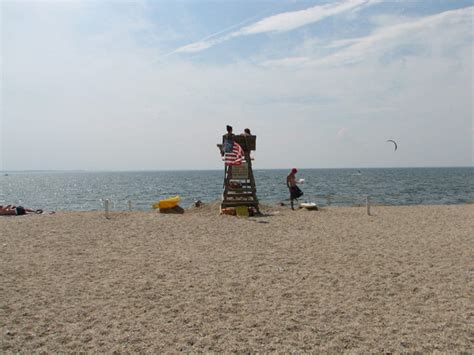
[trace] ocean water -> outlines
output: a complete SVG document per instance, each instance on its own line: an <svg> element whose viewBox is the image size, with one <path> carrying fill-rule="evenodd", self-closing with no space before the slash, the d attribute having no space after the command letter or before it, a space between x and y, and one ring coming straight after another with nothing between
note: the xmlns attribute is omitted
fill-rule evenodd
<svg viewBox="0 0 474 355"><path fill-rule="evenodd" d="M0 204L13 204L33 208L42 208L48 210L103 210L103 199L109 199L113 210L126 210L130 199L135 210L149 210L152 204L163 198L180 195L182 199L181 206L188 207L197 199L206 203L219 200L223 190L224 171L167 171L145 172L39 172L31 173L5 172L0 174ZM300 186L305 195L299 201L311 201L323 206L328 204L352 206L365 203L366 196L370 196L372 203L392 205L433 204L461 204L474 202L474 168L403 168L337 169L301 169L296 178L305 178L305 183ZM280 202L288 202L289 194L286 185L287 170L254 170L257 187L257 196L262 203L272 204Z"/></svg>

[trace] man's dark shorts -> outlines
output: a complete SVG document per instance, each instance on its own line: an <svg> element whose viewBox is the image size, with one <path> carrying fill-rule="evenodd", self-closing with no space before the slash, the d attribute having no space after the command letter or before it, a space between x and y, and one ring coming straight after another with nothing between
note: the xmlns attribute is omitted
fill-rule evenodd
<svg viewBox="0 0 474 355"><path fill-rule="evenodd" d="M25 209L21 206L17 206L19 207L16 207L16 215L25 215L26 213Z"/></svg>
<svg viewBox="0 0 474 355"><path fill-rule="evenodd" d="M303 192L301 190L298 186L292 186L294 187L290 187L290 199L297 199L302 196L303 196Z"/></svg>

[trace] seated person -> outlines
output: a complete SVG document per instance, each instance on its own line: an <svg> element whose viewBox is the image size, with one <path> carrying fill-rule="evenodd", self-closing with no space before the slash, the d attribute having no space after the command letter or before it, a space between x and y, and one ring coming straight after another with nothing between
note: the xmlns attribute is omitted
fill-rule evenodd
<svg viewBox="0 0 474 355"><path fill-rule="evenodd" d="M231 153L233 149L234 139L233 129L231 126L227 125L226 128L227 132L228 133L223 136L223 148L224 154L227 153Z"/></svg>
<svg viewBox="0 0 474 355"><path fill-rule="evenodd" d="M251 132L249 128L245 128L244 131L245 132L240 135L244 136L251 136Z"/></svg>
<svg viewBox="0 0 474 355"><path fill-rule="evenodd" d="M232 139L234 136L233 131L233 127L229 125L227 125L226 128L227 133L223 136L225 136L225 138Z"/></svg>
<svg viewBox="0 0 474 355"><path fill-rule="evenodd" d="M223 136L223 143L221 144L216 144L220 151L222 157L226 154L224 153L228 153L232 152L233 146L233 138L234 140L233 128L227 124L226 129L227 133Z"/></svg>

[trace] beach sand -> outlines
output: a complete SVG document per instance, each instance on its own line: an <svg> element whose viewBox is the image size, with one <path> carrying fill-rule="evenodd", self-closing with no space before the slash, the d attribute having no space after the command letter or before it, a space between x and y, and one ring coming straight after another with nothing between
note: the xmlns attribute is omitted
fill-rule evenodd
<svg viewBox="0 0 474 355"><path fill-rule="evenodd" d="M154 212L113 212L108 221L102 212L59 212L53 215L37 215L0 218L0 352L32 351L59 352L86 351L102 352L253 351L319 351L340 352L473 351L474 205L372 207L373 216L368 216L364 207L337 207L314 211L299 210L294 212L285 207L266 208L267 217L245 218L218 215L217 205L187 211L184 215L167 215Z"/></svg>

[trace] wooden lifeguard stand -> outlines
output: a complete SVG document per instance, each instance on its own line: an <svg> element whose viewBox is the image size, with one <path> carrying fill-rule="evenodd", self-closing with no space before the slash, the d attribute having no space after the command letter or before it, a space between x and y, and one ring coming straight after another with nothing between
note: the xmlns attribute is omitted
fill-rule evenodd
<svg viewBox="0 0 474 355"><path fill-rule="evenodd" d="M241 146L245 156L245 162L238 166L225 166L224 185L224 191L222 197L221 209L223 208L243 206L254 207L259 214L260 212L258 199L256 193L256 186L251 162L250 152L256 150L256 135L233 135L232 139ZM227 140L227 135L223 135L223 145L226 138Z"/></svg>

